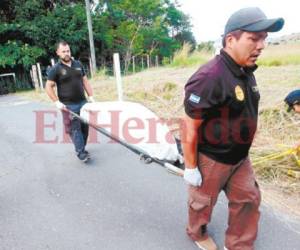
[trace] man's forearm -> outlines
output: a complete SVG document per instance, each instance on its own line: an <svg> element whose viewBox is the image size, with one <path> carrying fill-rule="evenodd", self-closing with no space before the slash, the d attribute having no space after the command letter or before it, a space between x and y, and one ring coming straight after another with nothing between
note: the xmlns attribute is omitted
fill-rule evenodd
<svg viewBox="0 0 300 250"><path fill-rule="evenodd" d="M92 88L90 84L86 84L88 85L85 85L85 90L88 96L93 96L93 92Z"/></svg>
<svg viewBox="0 0 300 250"><path fill-rule="evenodd" d="M46 83L46 85L45 90L50 99L54 102L58 100L58 98L55 92L54 87L55 86L50 85L52 84Z"/></svg>
<svg viewBox="0 0 300 250"><path fill-rule="evenodd" d="M187 141L182 143L183 149L184 158L185 166L188 168L192 168L196 166L197 166L198 162L197 145L197 137L193 136L189 138L187 138Z"/></svg>
<svg viewBox="0 0 300 250"><path fill-rule="evenodd" d="M181 131L182 148L183 148L184 159L186 168L193 168L197 166L198 164L198 155L197 151L198 141L198 129L203 120L199 119L194 119L186 115L183 119L183 125Z"/></svg>
<svg viewBox="0 0 300 250"><path fill-rule="evenodd" d="M88 96L93 96L93 90L89 82L88 81L87 77L85 76L84 78L83 76L83 80L84 88Z"/></svg>

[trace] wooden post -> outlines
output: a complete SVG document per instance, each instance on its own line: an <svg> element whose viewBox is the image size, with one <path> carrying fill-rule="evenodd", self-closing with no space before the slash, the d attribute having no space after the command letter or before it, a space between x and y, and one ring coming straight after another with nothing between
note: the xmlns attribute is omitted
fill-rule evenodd
<svg viewBox="0 0 300 250"><path fill-rule="evenodd" d="M38 77L40 85L40 89L43 90L44 86L43 88L43 83L41 71L40 63L37 63Z"/></svg>
<svg viewBox="0 0 300 250"><path fill-rule="evenodd" d="M96 73L96 60L94 44L93 34L92 23L90 11L90 2L89 0L85 0L86 8L86 12L88 28L89 40L90 47L91 63L92 67L91 68L91 72Z"/></svg>
<svg viewBox="0 0 300 250"><path fill-rule="evenodd" d="M119 101L123 101L123 97L122 80L121 76L120 61L119 55L118 53L114 53L113 57L114 65L114 73L116 78L118 94L118 99Z"/></svg>
<svg viewBox="0 0 300 250"><path fill-rule="evenodd" d="M150 67L150 57L151 56L147 55L147 64L148 70Z"/></svg>
<svg viewBox="0 0 300 250"><path fill-rule="evenodd" d="M33 76L32 67L30 70L30 76L33 83Z"/></svg>
<svg viewBox="0 0 300 250"><path fill-rule="evenodd" d="M93 66L91 56L89 59L89 65L91 77L92 79L94 76Z"/></svg>
<svg viewBox="0 0 300 250"><path fill-rule="evenodd" d="M39 87L39 84L37 72L37 67L36 65L32 65L32 80L34 84L35 89L36 91Z"/></svg>
<svg viewBox="0 0 300 250"><path fill-rule="evenodd" d="M159 64L158 60L158 56L156 55L155 59L156 63L156 67L160 66L157 64Z"/></svg>
<svg viewBox="0 0 300 250"><path fill-rule="evenodd" d="M133 63L133 73L135 73L135 57L134 55L132 59Z"/></svg>
<svg viewBox="0 0 300 250"><path fill-rule="evenodd" d="M144 70L144 60L142 55L141 62L142 66L142 70Z"/></svg>

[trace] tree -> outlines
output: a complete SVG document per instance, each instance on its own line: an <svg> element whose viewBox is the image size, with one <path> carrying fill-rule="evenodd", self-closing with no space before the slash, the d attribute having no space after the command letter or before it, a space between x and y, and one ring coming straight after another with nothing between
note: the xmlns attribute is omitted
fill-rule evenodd
<svg viewBox="0 0 300 250"><path fill-rule="evenodd" d="M133 55L141 55L148 54L163 57L170 57L184 42L195 43L188 16L179 10L176 1L166 0L99 0L99 5L93 11L92 15L94 36L97 61L104 63L110 62L114 52L119 52L125 63L127 71ZM70 43L73 55L77 58L88 59L88 53L89 47L85 8L82 0L2 0L0 8L0 49L2 53L0 64L4 67L6 65L21 64L27 67L37 60L49 62L49 58L55 56L54 45L59 40L65 40ZM10 54L12 58L6 58Z"/></svg>
<svg viewBox="0 0 300 250"><path fill-rule="evenodd" d="M110 27L109 34L102 42L108 42L112 50L120 52L125 62L125 70L128 69L132 55L150 54L151 55L169 56L182 45L184 41L196 44L195 40L190 30L191 28L187 17L181 11L177 10L175 5L169 1L164 0L117 0L105 1L100 1L99 15L106 18L102 19L102 27ZM98 33L100 26L94 29Z"/></svg>

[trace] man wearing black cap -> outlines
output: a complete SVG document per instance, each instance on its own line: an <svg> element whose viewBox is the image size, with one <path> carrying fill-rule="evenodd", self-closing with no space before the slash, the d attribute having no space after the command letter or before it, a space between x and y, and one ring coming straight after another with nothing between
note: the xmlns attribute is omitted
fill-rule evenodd
<svg viewBox="0 0 300 250"><path fill-rule="evenodd" d="M253 140L257 125L258 105L260 97L253 72L257 67L255 63L265 46L264 43L268 32L277 32L283 27L284 22L283 18L268 19L259 8L245 8L234 13L226 23L223 39L223 48L220 54L203 66L190 78L185 87L185 96L184 105L186 114L184 118L185 128L182 132L182 143L185 162L184 180L189 184L189 204L187 232L201 250L214 250L218 248L207 232L207 224L210 222L212 211L220 191L224 190L229 202L229 217L224 249L235 250L253 250L258 228L260 198L260 193L248 155L249 150Z"/></svg>

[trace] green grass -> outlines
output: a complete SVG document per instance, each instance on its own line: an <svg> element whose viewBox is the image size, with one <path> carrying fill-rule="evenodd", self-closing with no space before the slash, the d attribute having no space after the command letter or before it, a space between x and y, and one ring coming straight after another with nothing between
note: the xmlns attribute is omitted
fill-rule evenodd
<svg viewBox="0 0 300 250"><path fill-rule="evenodd" d="M272 45L268 45L263 52L257 63L260 66L270 67L273 66L299 65L300 65L300 42L291 42L286 44ZM210 60L213 56L212 52L204 51L197 51L191 52L191 44L184 44L182 48L175 52L173 60L170 66L178 68L186 67L190 67L203 64Z"/></svg>
<svg viewBox="0 0 300 250"><path fill-rule="evenodd" d="M211 52L201 51L202 52L196 51L195 51L191 53L191 45L187 43L185 43L181 49L176 52L175 52L173 60L171 64L172 67L189 67L203 64L210 60L213 56Z"/></svg>

